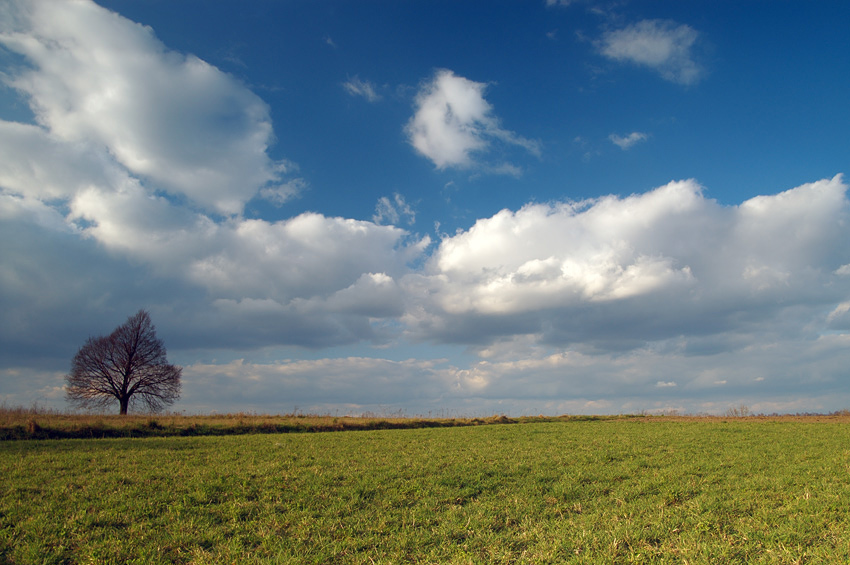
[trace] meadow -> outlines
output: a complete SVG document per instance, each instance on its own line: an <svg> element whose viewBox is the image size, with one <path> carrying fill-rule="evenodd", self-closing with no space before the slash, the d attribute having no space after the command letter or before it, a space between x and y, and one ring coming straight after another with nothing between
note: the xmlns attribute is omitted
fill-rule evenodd
<svg viewBox="0 0 850 565"><path fill-rule="evenodd" d="M0 441L0 563L547 563L850 563L850 424L846 418L641 418L533 420L524 423L352 431L341 433L249 433L230 435L95 439Z"/></svg>
<svg viewBox="0 0 850 565"><path fill-rule="evenodd" d="M0 406L0 440L45 439L69 439L186 436L232 435L272 433L290 433L445 427L537 421L554 421L568 419L597 419L602 417L594 416L528 417L516 419L494 416L486 418L406 417L399 413L377 415L345 416L311 415L298 412L275 415L248 413L233 413L209 415L188 415L177 413L128 415L71 413L35 407L29 408Z"/></svg>

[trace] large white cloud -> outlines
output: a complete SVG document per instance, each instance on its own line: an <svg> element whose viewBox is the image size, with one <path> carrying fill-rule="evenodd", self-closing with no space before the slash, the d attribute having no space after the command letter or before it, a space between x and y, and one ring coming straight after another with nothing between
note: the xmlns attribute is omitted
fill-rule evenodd
<svg viewBox="0 0 850 565"><path fill-rule="evenodd" d="M542 342L598 344L608 340L611 347L637 347L650 341L683 335L698 336L723 332L750 334L801 331L848 298L850 280L837 272L850 261L847 187L838 176L770 196L757 197L737 206L722 206L704 196L702 187L693 181L674 182L647 193L626 198L608 197L580 203L530 204L515 212L506 210L477 222L471 229L443 239L424 271L405 280L412 295L422 300L406 314L412 332L450 342L483 343L521 334L537 335ZM795 319L778 324L792 311Z"/></svg>
<svg viewBox="0 0 850 565"><path fill-rule="evenodd" d="M439 70L431 81L424 85L416 97L416 112L405 128L410 142L417 151L432 161L438 169L453 167L464 168L482 164L476 159L496 141L522 147L534 154L539 154L539 143L524 138L502 128L493 113L493 108L483 97L487 85L458 76L448 70ZM515 173L515 168L502 167L492 167L492 171L509 170Z"/></svg>
<svg viewBox="0 0 850 565"><path fill-rule="evenodd" d="M185 196L203 208L225 214L241 213L243 205L263 186L278 183L286 166L271 161L265 152L273 137L267 104L236 80L197 58L172 52L158 41L151 30L87 1L66 2L13 0L0 27L0 44L24 57L29 65L7 79L10 84L28 97L36 118L54 140L104 149L129 172L168 192Z"/></svg>
<svg viewBox="0 0 850 565"><path fill-rule="evenodd" d="M383 327L403 314L405 299L397 281L408 271L407 263L420 256L428 240L408 240L405 232L396 228L308 213L276 224L255 219L216 224L205 217L167 206L167 201L142 197L131 188L126 193L84 193L89 219L81 229L71 229L50 207L27 208L23 200L6 197L0 201L0 215L9 214L0 224L4 260L0 269L0 300L5 312L2 328L3 356L35 355L49 337L52 351L62 348L57 356L70 358L81 333L106 331L98 317L122 321L116 314L147 306L158 323L170 329L169 345L179 348L259 348L270 345L330 346L367 340L381 342L394 338Z"/></svg>
<svg viewBox="0 0 850 565"><path fill-rule="evenodd" d="M130 183L109 192L93 189L82 192L72 201L70 218L81 223L80 232L117 254L145 265L151 274L201 294L201 300L180 307L181 315L170 323L186 329L198 346L231 346L289 344L320 346L377 338L374 326L383 318L400 316L403 302L395 281L407 272L407 264L421 255L430 240L408 238L407 232L394 227L309 213L276 222L254 219L233 219L218 223L201 214L174 207L166 199L148 197L136 183ZM185 312L186 307L204 310Z"/></svg>
<svg viewBox="0 0 850 565"><path fill-rule="evenodd" d="M405 272L407 261L415 258L428 241L414 241L411 246L404 246L406 232L390 226L378 226L369 222L327 217L317 214L308 213L274 224L259 220L244 221L221 230L218 251L212 255L196 257L188 266L188 274L195 283L206 287L219 296L230 297L270 298L288 300L295 298L326 297L359 281L364 274L380 274L395 278Z"/></svg>
<svg viewBox="0 0 850 565"><path fill-rule="evenodd" d="M694 84L703 78L704 70L694 59L693 48L699 37L699 33L689 26L666 20L643 20L624 28L607 31L602 37L599 43L600 52L606 57L619 61L625 61L648 67L656 71L666 80L686 85Z"/></svg>

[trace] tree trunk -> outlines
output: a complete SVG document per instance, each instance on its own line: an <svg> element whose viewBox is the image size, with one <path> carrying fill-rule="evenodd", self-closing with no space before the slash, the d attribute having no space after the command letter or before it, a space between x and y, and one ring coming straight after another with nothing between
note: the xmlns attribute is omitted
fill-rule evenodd
<svg viewBox="0 0 850 565"><path fill-rule="evenodd" d="M120 415L126 415L128 410L129 400L129 396L125 397L123 397L119 398L120 408Z"/></svg>

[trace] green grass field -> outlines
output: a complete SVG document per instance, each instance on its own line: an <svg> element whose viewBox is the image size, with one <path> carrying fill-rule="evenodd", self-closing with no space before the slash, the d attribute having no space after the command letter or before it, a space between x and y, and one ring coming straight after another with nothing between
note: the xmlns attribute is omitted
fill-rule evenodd
<svg viewBox="0 0 850 565"><path fill-rule="evenodd" d="M14 563L850 563L850 426L845 419L798 419L640 418L441 428L330 433L0 442L0 563Z"/></svg>

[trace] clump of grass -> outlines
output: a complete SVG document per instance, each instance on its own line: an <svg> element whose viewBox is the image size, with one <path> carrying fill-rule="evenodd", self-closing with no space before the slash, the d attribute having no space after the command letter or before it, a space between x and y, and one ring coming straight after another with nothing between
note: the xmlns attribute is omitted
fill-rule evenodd
<svg viewBox="0 0 850 565"><path fill-rule="evenodd" d="M29 435L34 437L41 432L42 428L35 419L31 418L27 422L27 432Z"/></svg>
<svg viewBox="0 0 850 565"><path fill-rule="evenodd" d="M63 412L34 404L29 407L17 406L8 406L5 402L0 405L0 426L4 426L20 424L23 421L27 421L38 416L46 417L59 416Z"/></svg>

